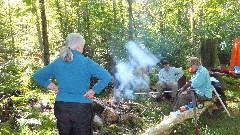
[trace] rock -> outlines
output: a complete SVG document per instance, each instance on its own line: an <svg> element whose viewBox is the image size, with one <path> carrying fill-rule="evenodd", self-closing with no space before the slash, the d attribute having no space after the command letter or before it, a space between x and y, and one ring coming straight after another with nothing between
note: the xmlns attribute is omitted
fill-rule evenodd
<svg viewBox="0 0 240 135"><path fill-rule="evenodd" d="M101 115L106 124L112 124L118 121L119 120L119 116L117 112L115 112L112 108L106 107Z"/></svg>
<svg viewBox="0 0 240 135"><path fill-rule="evenodd" d="M95 130L99 129L103 124L104 126L104 120L100 117L97 115L95 115L93 119L93 129Z"/></svg>

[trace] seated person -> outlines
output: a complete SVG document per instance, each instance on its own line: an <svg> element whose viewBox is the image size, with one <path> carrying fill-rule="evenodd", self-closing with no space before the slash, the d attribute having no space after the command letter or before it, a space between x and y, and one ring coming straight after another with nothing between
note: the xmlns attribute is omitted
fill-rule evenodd
<svg viewBox="0 0 240 135"><path fill-rule="evenodd" d="M208 71L205 67L202 66L200 60L196 57L192 57L188 59L189 70L192 74L191 78L187 84L186 84L181 88L178 90L180 91L178 96L175 102L174 108L174 112L182 106L189 104L192 100L191 94L190 91L186 91L190 88L190 89L194 89L197 95L197 98L202 100L202 101L211 99L212 97L212 89L209 72Z"/></svg>
<svg viewBox="0 0 240 135"><path fill-rule="evenodd" d="M164 60L162 64L163 64L163 69L161 69L159 73L159 77L158 81L159 80L156 85L156 91L161 93L159 94L158 94L156 98L161 98L163 90L167 88L167 89L172 90L172 99L175 99L177 94L178 86L178 80L183 76L183 72L180 68L170 67L170 63L166 60Z"/></svg>

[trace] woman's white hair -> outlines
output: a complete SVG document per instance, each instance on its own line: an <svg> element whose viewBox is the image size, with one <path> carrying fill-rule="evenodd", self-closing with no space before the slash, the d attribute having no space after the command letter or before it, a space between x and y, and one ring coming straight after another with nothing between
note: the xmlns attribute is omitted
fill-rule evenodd
<svg viewBox="0 0 240 135"><path fill-rule="evenodd" d="M85 44L85 40L82 35L81 35L77 33L72 33L68 34L68 35L65 41L65 46L60 50L60 54L59 55L65 62L69 62L73 60L73 55L71 51L72 50L74 50L81 45L84 46Z"/></svg>

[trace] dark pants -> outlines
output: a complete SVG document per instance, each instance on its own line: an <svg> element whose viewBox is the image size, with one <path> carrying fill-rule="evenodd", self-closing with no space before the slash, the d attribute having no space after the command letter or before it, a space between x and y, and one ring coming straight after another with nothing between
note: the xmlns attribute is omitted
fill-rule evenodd
<svg viewBox="0 0 240 135"><path fill-rule="evenodd" d="M175 111L180 109L181 106L184 106L189 104L189 102L192 102L192 98L191 93L190 91L187 91L187 94L179 93L178 97L177 98L174 103L175 103L174 106L173 110ZM206 101L204 100L208 100L210 99L205 96L202 96L197 94L197 99L199 100Z"/></svg>
<svg viewBox="0 0 240 135"><path fill-rule="evenodd" d="M92 104L88 103L84 103L66 102L56 101L54 105L54 114L57 120L57 126L59 133L59 135L91 135L93 134L92 125L93 117L93 113Z"/></svg>

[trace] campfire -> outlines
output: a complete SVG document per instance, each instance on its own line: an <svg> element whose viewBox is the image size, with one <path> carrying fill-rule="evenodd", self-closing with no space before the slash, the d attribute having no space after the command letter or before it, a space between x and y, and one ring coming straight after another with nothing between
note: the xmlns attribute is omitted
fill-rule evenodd
<svg viewBox="0 0 240 135"><path fill-rule="evenodd" d="M120 122L128 122L134 124L138 123L142 121L141 114L146 108L146 107L138 103L135 103L130 100L120 101L118 102L117 103L113 95L111 93L109 97L102 100L101 99L95 98L93 100L93 109L95 114L94 119L94 129L96 129L102 125L104 124L108 125Z"/></svg>

